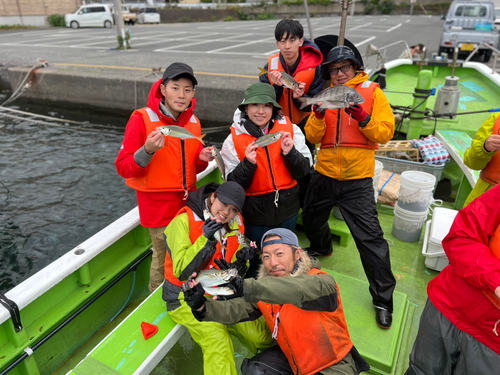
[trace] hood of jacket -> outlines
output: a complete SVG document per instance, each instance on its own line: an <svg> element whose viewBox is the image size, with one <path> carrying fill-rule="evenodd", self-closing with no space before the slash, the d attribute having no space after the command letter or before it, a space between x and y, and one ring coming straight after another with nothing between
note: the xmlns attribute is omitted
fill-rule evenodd
<svg viewBox="0 0 500 375"><path fill-rule="evenodd" d="M301 57L300 70L303 70L315 68L320 65L323 60L323 56L318 46L314 42L307 38L304 38L304 42L300 50L302 52Z"/></svg>
<svg viewBox="0 0 500 375"><path fill-rule="evenodd" d="M349 81L345 83L345 85L352 88L356 88L359 84L368 80L368 73L367 73L364 71L358 71L356 75Z"/></svg>
<svg viewBox="0 0 500 375"><path fill-rule="evenodd" d="M321 264L317 258L308 255L307 251L302 250L302 255L298 262L296 263L291 275L289 276L294 277L309 274L310 270L313 268L321 269ZM263 262L260 266L258 274L257 279L264 277L271 276L267 272L265 268Z"/></svg>
<svg viewBox="0 0 500 375"><path fill-rule="evenodd" d="M163 114L160 109L160 103L164 98L161 92L160 87L162 83L162 79L161 79L154 83L151 89L149 94L147 106L151 109L160 117L166 121L171 125L184 126L191 118L193 116L196 103L196 99L193 97L190 104L187 109L182 112L177 120L169 116Z"/></svg>
<svg viewBox="0 0 500 375"><path fill-rule="evenodd" d="M219 183L211 182L190 193L186 201L186 205L191 209L192 209L197 216L202 219L204 218L203 212L205 208L205 199L219 187Z"/></svg>

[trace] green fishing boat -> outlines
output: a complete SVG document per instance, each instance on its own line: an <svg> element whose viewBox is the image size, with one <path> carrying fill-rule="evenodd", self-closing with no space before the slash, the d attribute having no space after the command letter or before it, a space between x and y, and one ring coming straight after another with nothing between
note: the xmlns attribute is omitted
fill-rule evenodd
<svg viewBox="0 0 500 375"><path fill-rule="evenodd" d="M150 295L148 288L151 241L148 230L140 226L138 209L137 207L7 293L6 297L14 302L0 308L0 375L77 374L202 374L202 353L184 328L170 319L161 296L161 287ZM387 64L387 98L403 118L397 130L404 137L412 138L434 133L442 141L454 159L444 167L392 161L393 165L404 169L435 168L440 179L447 178L452 182L455 203L445 203L445 207L459 209L478 176L465 167L461 159L474 134L500 100L500 76L483 64L455 62L427 59L420 63L409 60L396 60ZM428 268L422 253L424 232L417 242L404 242L391 235L395 211L389 206L379 205L379 219L386 238L390 241L392 269L397 281L394 297L393 326L387 330L380 329L376 324L366 279L355 245L345 223L331 214L330 226L335 238L333 256L320 258L323 268L334 276L339 286L352 341L370 365L372 374L403 374L407 367L408 359L418 328L419 318L427 298L426 289L428 282L439 273ZM438 92L446 83L448 77L461 77L456 86L460 90L457 114L425 112L435 107L437 96L432 94L434 87ZM214 181L222 183L213 161L207 170L198 176L198 186ZM234 346L237 365L246 357L252 355L234 338ZM142 322L156 325L159 331L146 341L141 330ZM303 247L309 245L299 225L297 233Z"/></svg>

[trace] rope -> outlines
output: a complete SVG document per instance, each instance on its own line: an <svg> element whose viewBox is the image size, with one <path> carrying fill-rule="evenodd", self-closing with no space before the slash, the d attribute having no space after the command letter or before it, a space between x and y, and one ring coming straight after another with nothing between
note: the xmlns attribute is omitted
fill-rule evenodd
<svg viewBox="0 0 500 375"><path fill-rule="evenodd" d="M23 94L25 89L30 86L31 81L26 84L27 79L29 78L31 74L35 69L48 66L48 62L47 60L43 60L39 58L38 60L37 58L37 64L34 65L28 72L25 76L21 83L13 93L9 99L2 103L2 107L3 106L13 101Z"/></svg>

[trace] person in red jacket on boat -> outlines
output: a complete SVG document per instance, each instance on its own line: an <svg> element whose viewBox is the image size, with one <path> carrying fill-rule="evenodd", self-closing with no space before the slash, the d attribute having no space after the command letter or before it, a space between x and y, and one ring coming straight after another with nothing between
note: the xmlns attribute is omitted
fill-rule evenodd
<svg viewBox="0 0 500 375"><path fill-rule="evenodd" d="M173 125L183 127L196 136L201 136L201 124L194 114L196 100L194 96L197 81L191 67L184 63L176 62L167 67L162 78L153 84L149 95L147 107L134 111L126 127L124 140L115 163L118 173L126 179L126 184L136 190L141 225L149 229L153 244L153 256L151 266L149 288L152 292L163 283L166 248L163 236L166 227L181 208L185 206L188 192L196 190L196 174L204 170L213 158L210 148L204 148L198 139L183 139L170 136L166 137L156 128L160 126Z"/></svg>
<svg viewBox="0 0 500 375"><path fill-rule="evenodd" d="M498 185L477 198L458 213L449 233L441 243L451 263L435 278L428 285L428 301L422 314L418 334L410 358L410 365L405 375L463 375L500 374L500 206L498 202L500 187Z"/></svg>

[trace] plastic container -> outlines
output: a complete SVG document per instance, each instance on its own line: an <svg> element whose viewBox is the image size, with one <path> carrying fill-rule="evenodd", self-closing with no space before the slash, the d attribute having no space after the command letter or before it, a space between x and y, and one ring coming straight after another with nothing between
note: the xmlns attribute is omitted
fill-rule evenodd
<svg viewBox="0 0 500 375"><path fill-rule="evenodd" d="M440 271L449 264L449 262L442 246L442 241L448 233L455 218L458 212L455 210L438 207L434 209L433 219L426 223L426 228L422 253L426 259L425 262L426 267L433 270Z"/></svg>
<svg viewBox="0 0 500 375"><path fill-rule="evenodd" d="M425 172L413 171L406 171L401 174L400 187L398 194L398 204L400 208L408 211L419 212L425 212L433 201L433 191L436 180L435 176Z"/></svg>
<svg viewBox="0 0 500 375"><path fill-rule="evenodd" d="M375 162L375 173L373 177L372 178L373 182L374 194L375 198L375 202L377 202L378 192L379 194L378 187L379 181L382 171L384 168L384 167L383 163L377 160Z"/></svg>
<svg viewBox="0 0 500 375"><path fill-rule="evenodd" d="M493 25L491 24L479 24L475 25L475 30L486 31L492 31L493 27Z"/></svg>
<svg viewBox="0 0 500 375"><path fill-rule="evenodd" d="M438 182L441 178L442 172L445 166L445 164L434 165L430 164L425 164L417 162L397 159L390 158L376 155L375 159L382 162L384 166L384 169L393 172L400 174L405 171L419 171L428 173L433 175L436 177L435 188Z"/></svg>
<svg viewBox="0 0 500 375"><path fill-rule="evenodd" d="M424 224L427 219L429 212L428 208L425 212L415 212L409 211L402 209L398 206L399 202L398 201L394 207L394 220L392 230L392 235L398 239L407 242L414 242L419 240L422 230Z"/></svg>

